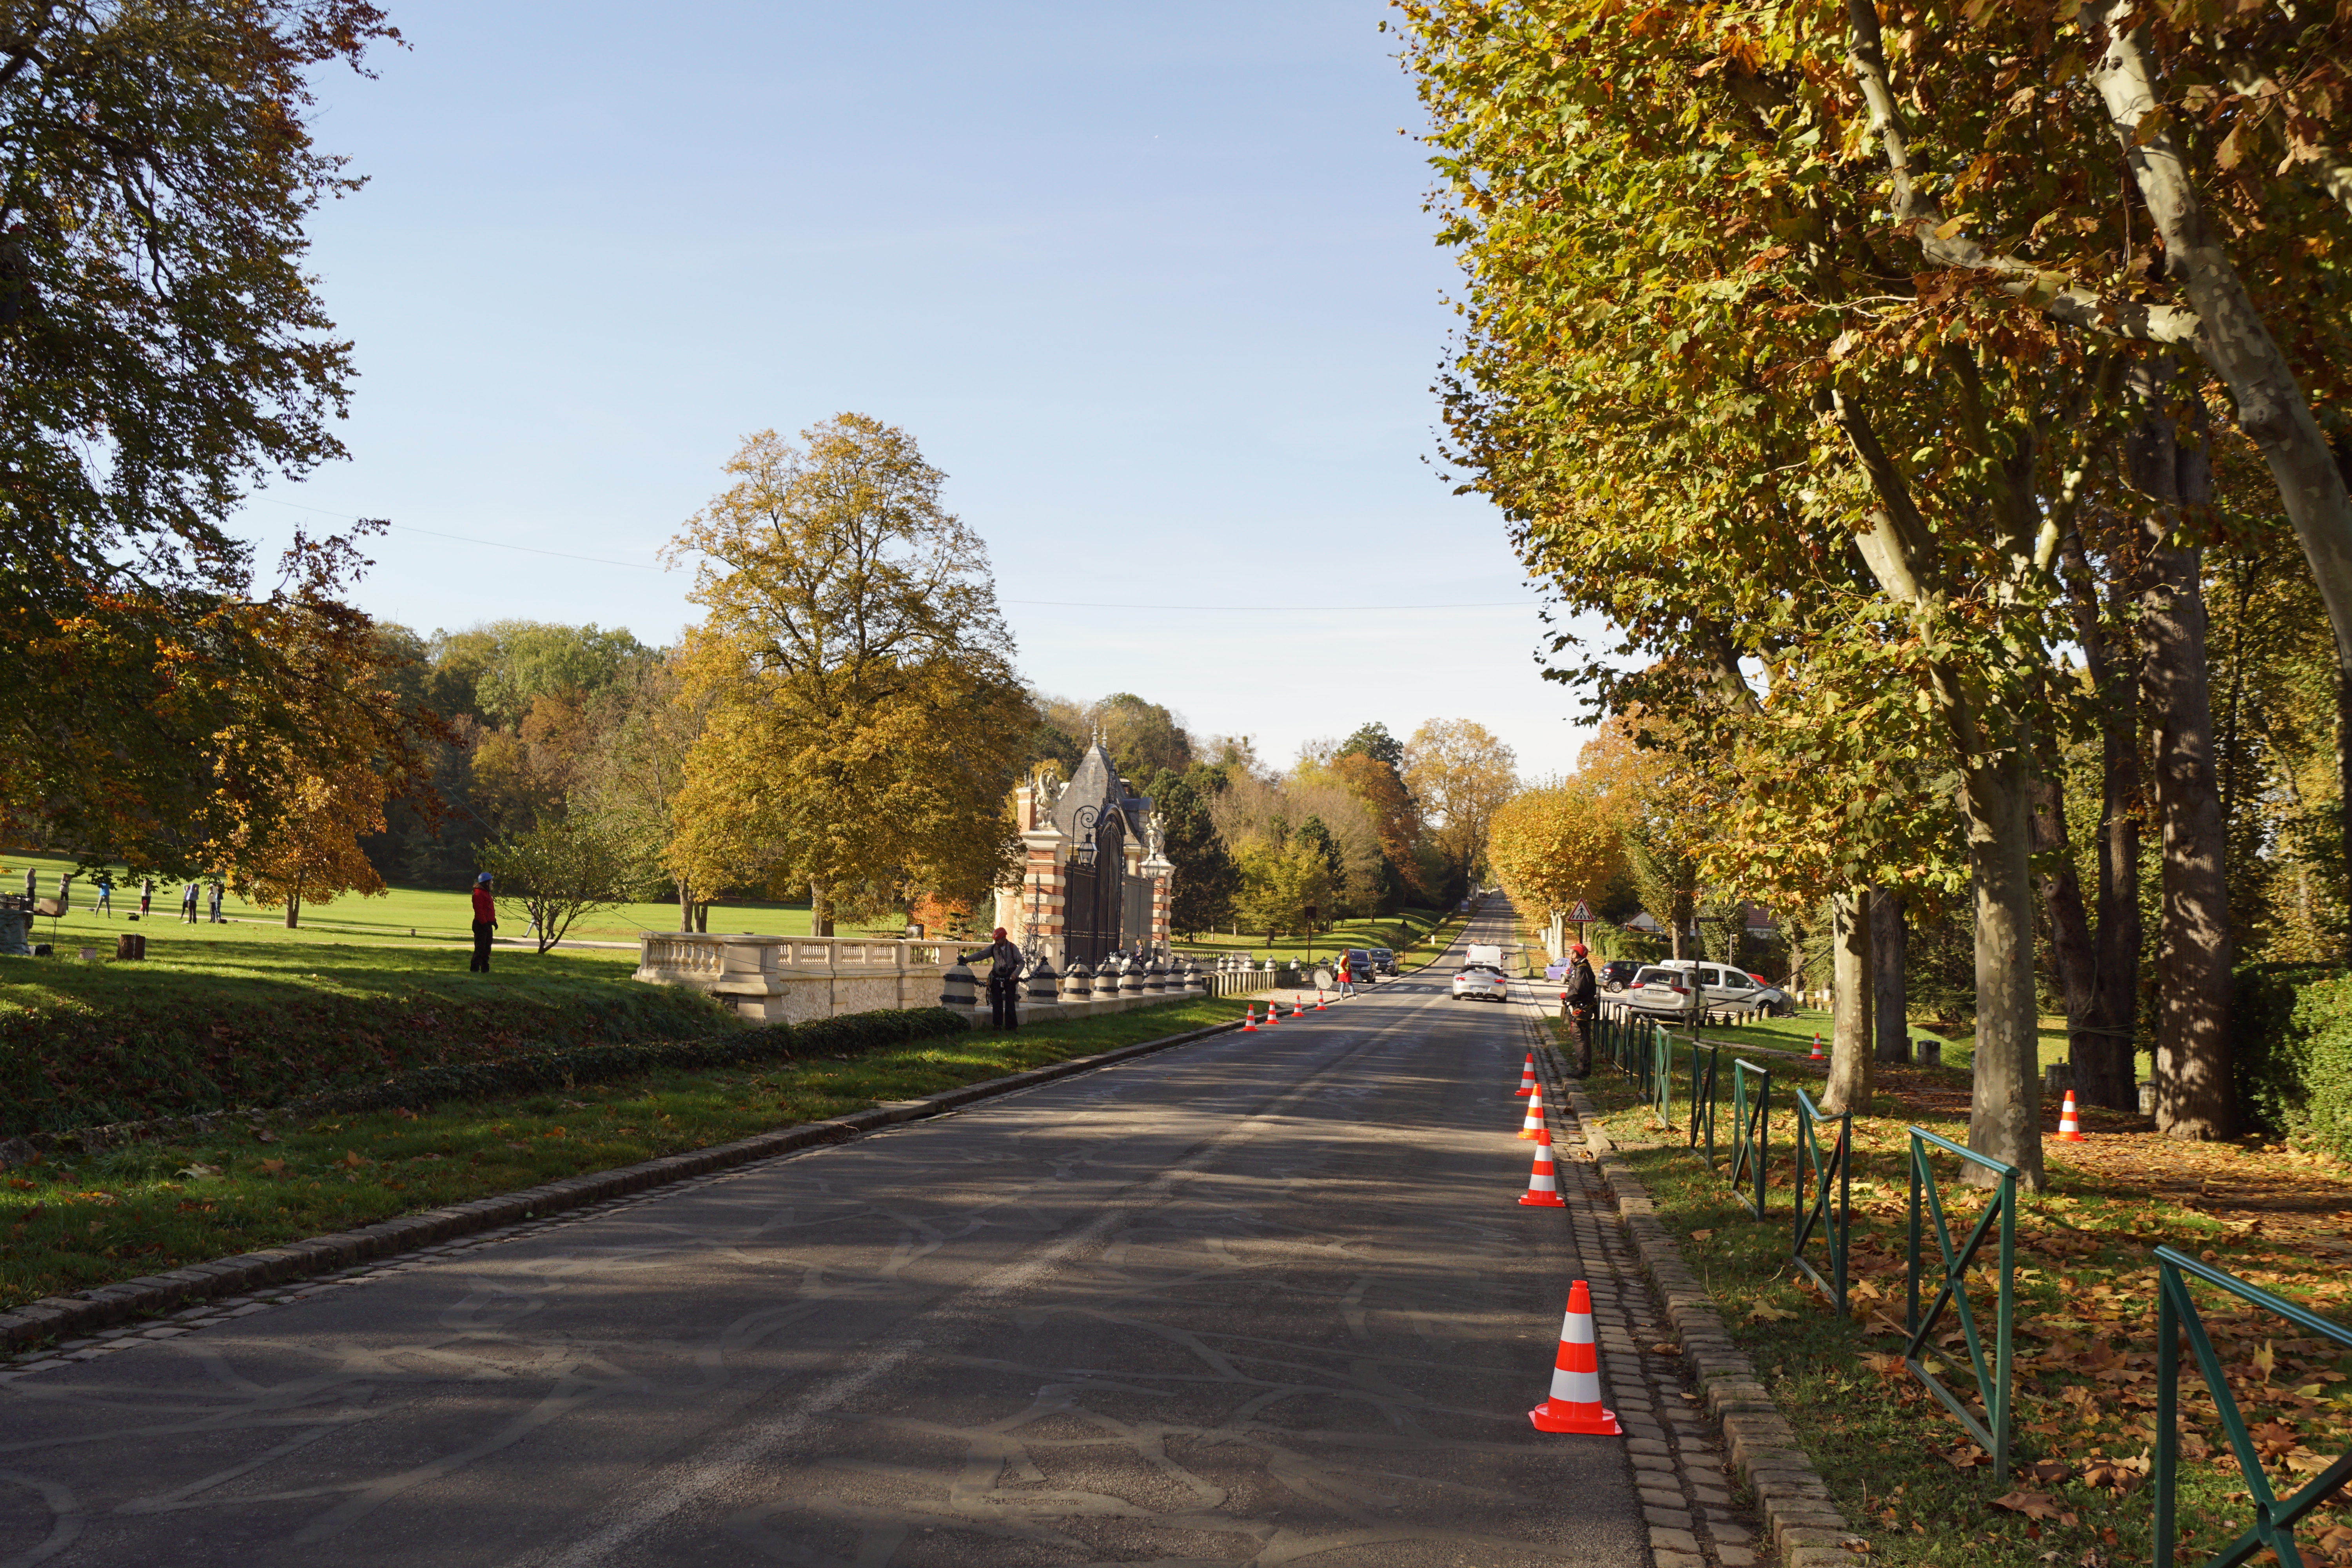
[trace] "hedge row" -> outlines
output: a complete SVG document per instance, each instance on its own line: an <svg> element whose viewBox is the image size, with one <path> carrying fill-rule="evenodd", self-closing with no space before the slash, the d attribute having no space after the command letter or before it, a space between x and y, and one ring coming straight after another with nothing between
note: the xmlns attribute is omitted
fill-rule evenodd
<svg viewBox="0 0 2352 1568"><path fill-rule="evenodd" d="M2346 1160L2352 1160L2352 970L2342 964L2266 964L2250 965L2237 972L2233 1012L2233 1068L2242 1113L2252 1126L2274 1135L2294 1133Z"/></svg>
<svg viewBox="0 0 2352 1568"><path fill-rule="evenodd" d="M303 1101L304 1110L343 1112L423 1106L451 1100L477 1100L567 1089L633 1077L656 1070L701 1070L813 1057L844 1058L965 1033L969 1026L963 1015L943 1007L869 1011L793 1025L775 1024L703 1039L545 1049L493 1061L445 1065L396 1075L377 1083L352 1085Z"/></svg>
<svg viewBox="0 0 2352 1568"><path fill-rule="evenodd" d="M320 994L298 1007L223 1007L207 1015L127 1007L106 1012L67 1005L0 1019L0 1136L18 1136L277 1106L425 1075L457 1087L441 1092L499 1092L509 1071L528 1079L557 1058L626 1063L632 1051L712 1052L738 1060L752 1036L773 1036L760 1050L844 1055L923 1036L900 1019L929 1017L937 1009L854 1016L786 1028L746 1029L700 994L678 987L630 986L614 999L598 993L565 1006L503 997L482 1008L459 1009L438 996L405 1000ZM617 1074L646 1068L614 1066Z"/></svg>

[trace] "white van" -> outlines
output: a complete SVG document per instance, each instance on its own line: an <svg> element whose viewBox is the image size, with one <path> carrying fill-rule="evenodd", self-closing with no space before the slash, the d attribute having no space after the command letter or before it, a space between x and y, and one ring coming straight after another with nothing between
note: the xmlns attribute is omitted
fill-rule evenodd
<svg viewBox="0 0 2352 1568"><path fill-rule="evenodd" d="M1502 950L1499 944L1486 944L1473 943L1467 945L1465 967L1483 966L1500 971L1502 967Z"/></svg>

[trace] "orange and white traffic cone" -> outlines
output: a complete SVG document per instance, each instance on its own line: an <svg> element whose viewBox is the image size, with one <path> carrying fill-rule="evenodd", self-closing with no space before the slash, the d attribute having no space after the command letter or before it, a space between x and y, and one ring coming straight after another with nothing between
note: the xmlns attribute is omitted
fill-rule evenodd
<svg viewBox="0 0 2352 1568"><path fill-rule="evenodd" d="M1303 1016L1306 1010L1302 1003L1295 1001L1293 1012L1290 1016L1293 1019Z"/></svg>
<svg viewBox="0 0 2352 1568"><path fill-rule="evenodd" d="M1328 1010L1322 989L1318 986L1318 1000L1315 1010Z"/></svg>
<svg viewBox="0 0 2352 1568"><path fill-rule="evenodd" d="M1807 1060L1818 1061L1825 1059L1820 1034L1817 1030L1813 1037L1811 1049Z"/></svg>
<svg viewBox="0 0 2352 1568"><path fill-rule="evenodd" d="M1264 1026L1270 1027L1279 1022L1280 1016L1278 1005L1270 1001L1267 1010L1262 1020Z"/></svg>
<svg viewBox="0 0 2352 1568"><path fill-rule="evenodd" d="M1258 1032L1255 1017L1254 1004L1245 1004L1244 1018L1242 1032Z"/></svg>
<svg viewBox="0 0 2352 1568"><path fill-rule="evenodd" d="M1576 1280L1571 1286L1561 1331L1549 1399L1528 1414L1534 1427L1544 1432L1606 1436L1623 1436L1614 1414L1601 1405L1589 1288L1584 1280Z"/></svg>
<svg viewBox="0 0 2352 1568"><path fill-rule="evenodd" d="M1522 1141L1533 1141L1543 1135L1545 1129L1539 1086L1531 1090L1522 1128L1517 1136Z"/></svg>
<svg viewBox="0 0 2352 1568"><path fill-rule="evenodd" d="M1518 1201L1523 1206L1566 1207L1559 1194L1548 1131L1539 1131L1537 1141L1528 1188Z"/></svg>
<svg viewBox="0 0 2352 1568"><path fill-rule="evenodd" d="M1525 1060L1521 1083L1514 1092L1514 1097L1524 1098L1531 1094L1538 1087L1533 1067L1533 1058L1530 1050Z"/></svg>
<svg viewBox="0 0 2352 1568"><path fill-rule="evenodd" d="M2085 1142L2080 1128L2074 1091L2069 1088L2064 1093L2057 1135L2058 1141L2074 1142Z"/></svg>

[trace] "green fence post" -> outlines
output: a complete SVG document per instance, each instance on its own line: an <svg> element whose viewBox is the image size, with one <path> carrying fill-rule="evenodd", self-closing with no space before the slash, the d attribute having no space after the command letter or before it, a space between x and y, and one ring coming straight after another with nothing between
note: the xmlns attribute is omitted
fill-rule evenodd
<svg viewBox="0 0 2352 1568"><path fill-rule="evenodd" d="M2159 1290L2158 1420L2154 1509L2156 1568L2171 1568L2176 1542L2178 1461L2178 1373L2180 1337L2184 1337L2218 1411L2254 1512L2254 1523L2209 1562L2208 1568L2234 1568L2266 1547L2284 1568L2301 1568L2302 1560L2294 1540L2294 1526L2352 1478L2352 1454L2343 1455L2285 1500L2277 1500L2187 1286L2189 1276L2202 1279L2302 1330L2352 1349L2352 1331L2166 1246L2156 1247Z"/></svg>
<svg viewBox="0 0 2352 1568"><path fill-rule="evenodd" d="M1705 1047L1707 1056L1702 1071L1700 1042L1693 1041L1691 1065L1692 1097L1687 1146L1699 1147L1703 1141L1706 1168L1711 1173L1715 1167L1715 1101L1720 1046Z"/></svg>
<svg viewBox="0 0 2352 1568"><path fill-rule="evenodd" d="M1754 1216L1765 1218L1770 1069L1740 1058L1734 1058L1734 1142L1729 1177L1737 1196ZM1752 1079L1759 1086L1751 1102L1748 1086ZM1744 1187L1752 1181L1752 1200Z"/></svg>
<svg viewBox="0 0 2352 1568"><path fill-rule="evenodd" d="M2007 1478L2011 1426L2016 1186L2018 1170L1915 1126L1910 1129L1910 1178L1906 1365L1992 1457L1995 1482ZM1929 1147L1939 1148L1999 1177L1997 1194L1979 1218L1964 1247L1955 1250L1935 1177L1927 1157ZM1986 1420L1979 1422L1960 1399L1925 1368L1923 1349L1948 1305L1958 1321ZM1966 1288L1967 1271L1996 1221L1999 1227L1995 1356L1989 1371ZM1939 1280L1932 1303L1921 1311L1923 1215L1932 1223L1940 1258Z"/></svg>
<svg viewBox="0 0 2352 1568"><path fill-rule="evenodd" d="M1847 1245L1850 1234L1850 1198L1852 1111L1825 1117L1801 1085L1795 1089L1797 1139L1791 1261L1832 1299L1835 1314L1843 1317L1847 1308ZM1826 1279L1805 1256L1806 1246L1817 1226L1821 1226L1832 1271ZM1819 1125L1825 1121L1837 1126L1837 1137L1826 1159L1820 1145ZM1807 1205L1806 1191L1809 1168L1817 1190L1813 1204Z"/></svg>

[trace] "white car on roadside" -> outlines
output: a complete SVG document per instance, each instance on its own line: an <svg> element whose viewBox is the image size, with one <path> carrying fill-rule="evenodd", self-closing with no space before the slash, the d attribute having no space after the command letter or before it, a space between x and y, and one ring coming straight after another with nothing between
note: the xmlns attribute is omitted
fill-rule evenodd
<svg viewBox="0 0 2352 1568"><path fill-rule="evenodd" d="M1613 998L1642 1011L1664 1014L1688 1013L1694 1009L1693 990L1702 993L1701 1005L1706 1008L1755 1007L1777 1016L1793 1013L1794 1004L1785 992L1759 982L1753 974L1732 966L1691 960L1669 960L1640 969L1629 985Z"/></svg>
<svg viewBox="0 0 2352 1568"><path fill-rule="evenodd" d="M1474 963L1466 964L1453 976L1452 999L1481 999L1501 1002L1508 1000L1507 981L1498 967L1491 963Z"/></svg>

